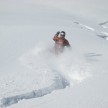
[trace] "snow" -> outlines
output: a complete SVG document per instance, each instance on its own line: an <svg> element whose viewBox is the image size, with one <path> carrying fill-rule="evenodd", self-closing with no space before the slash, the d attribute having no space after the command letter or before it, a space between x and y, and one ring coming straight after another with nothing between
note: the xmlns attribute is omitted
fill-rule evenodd
<svg viewBox="0 0 108 108"><path fill-rule="evenodd" d="M108 108L108 88L107 84L108 80L108 56L107 58L108 52L108 28L108 17L107 13L108 9L107 7L108 1L106 0L101 1L97 0L82 0L78 1L70 0L39 0L41 1L33 0L25 0L13 1L15 0L4 1L0 0L0 50L1 48L0 57L0 107L15 108L24 108L22 107L31 108L73 108ZM69 41L72 47L72 50L65 49L65 53L56 56L52 53L52 49L54 45L52 38L57 31L62 31L62 30L66 31L66 37Z"/></svg>

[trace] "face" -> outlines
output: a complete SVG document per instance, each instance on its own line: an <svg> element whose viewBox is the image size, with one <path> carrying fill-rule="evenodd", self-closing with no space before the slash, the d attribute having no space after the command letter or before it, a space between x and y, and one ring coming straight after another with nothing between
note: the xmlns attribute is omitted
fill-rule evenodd
<svg viewBox="0 0 108 108"><path fill-rule="evenodd" d="M60 32L59 37L64 38L64 34L62 32L61 34Z"/></svg>
<svg viewBox="0 0 108 108"><path fill-rule="evenodd" d="M60 35L61 38L64 38L64 35Z"/></svg>

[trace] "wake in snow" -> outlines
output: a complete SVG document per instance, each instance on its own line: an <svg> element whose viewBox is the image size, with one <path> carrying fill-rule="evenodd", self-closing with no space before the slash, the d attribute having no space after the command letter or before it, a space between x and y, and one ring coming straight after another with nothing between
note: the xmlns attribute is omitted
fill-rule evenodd
<svg viewBox="0 0 108 108"><path fill-rule="evenodd" d="M20 63L25 67L31 70L31 74L34 73L35 77L34 79L36 83L35 87L33 88L35 89L30 92L21 94L13 96L5 97L7 98L2 98L0 102L1 102L1 107L8 106L14 104L23 99L27 99L41 97L45 95L50 93L55 90L60 89L66 88L68 86L74 85L81 82L85 79L90 76L90 67L88 63L84 60L83 56L77 54L77 52L73 51L74 50L70 51L67 49L65 49L65 52L57 56L51 52L52 48L52 47L50 48L48 44L44 43L40 43L36 45L36 47L32 49L23 55L19 58ZM32 83L31 84L32 86Z"/></svg>
<svg viewBox="0 0 108 108"><path fill-rule="evenodd" d="M54 72L58 73L63 76L68 80L70 84L72 84L71 82L72 80L76 80L76 81L80 82L88 76L89 76L89 65L84 59L82 54L82 56L77 54L77 52L75 52L71 50L71 51L67 49L65 49L64 53L62 53L59 55L58 56L54 54L51 52L52 48L48 47L50 45L44 44L37 44L35 48L31 50L20 58L20 60L22 64L23 65L31 69L35 69L36 70L40 69L44 70L43 69L47 71L47 73L49 69L49 73L54 73ZM42 70L42 74L44 73Z"/></svg>

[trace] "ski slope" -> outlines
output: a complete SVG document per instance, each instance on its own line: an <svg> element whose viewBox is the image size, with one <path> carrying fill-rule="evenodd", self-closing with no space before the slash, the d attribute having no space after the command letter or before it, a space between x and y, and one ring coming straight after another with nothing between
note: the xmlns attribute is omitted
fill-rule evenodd
<svg viewBox="0 0 108 108"><path fill-rule="evenodd" d="M107 4L108 4L107 0L100 1L96 0L95 1L91 0L86 1L86 0L77 1L71 0L43 0L38 1L33 0L29 1L25 0L14 1L14 0L8 1L0 1L0 40L0 47L1 51L0 56L0 107L15 108L24 108L22 107L31 108L82 108L108 108L108 88L107 84L108 80L108 56L107 58L108 52L108 19L107 10L108 12ZM65 49L65 52L59 56L55 56L51 51L54 45L54 43L52 39L56 32L62 30L66 31L66 37L69 41L72 47L72 50Z"/></svg>

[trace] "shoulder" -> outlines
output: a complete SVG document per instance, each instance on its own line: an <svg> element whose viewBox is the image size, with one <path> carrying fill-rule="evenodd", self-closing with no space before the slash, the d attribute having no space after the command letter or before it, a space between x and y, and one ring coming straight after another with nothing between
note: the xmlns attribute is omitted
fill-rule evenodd
<svg viewBox="0 0 108 108"><path fill-rule="evenodd" d="M68 42L68 40L64 38L65 42Z"/></svg>
<svg viewBox="0 0 108 108"><path fill-rule="evenodd" d="M65 44L68 46L70 46L69 42L66 38L65 40Z"/></svg>

